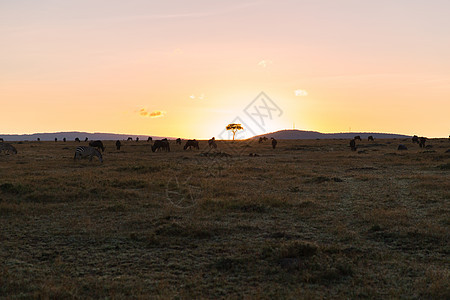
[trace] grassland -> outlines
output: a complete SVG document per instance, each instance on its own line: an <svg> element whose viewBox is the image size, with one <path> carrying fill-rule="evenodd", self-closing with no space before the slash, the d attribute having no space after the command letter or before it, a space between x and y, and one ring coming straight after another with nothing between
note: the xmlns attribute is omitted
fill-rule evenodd
<svg viewBox="0 0 450 300"><path fill-rule="evenodd" d="M269 144L219 141L217 151L207 152L205 140L200 142L201 150L183 151L181 146L171 142L171 153L152 153L148 142L124 142L121 151L116 151L113 141L107 141L103 165L96 159L73 162L75 142L34 142L12 143L19 150L17 155L0 155L0 298L237 298L421 298L450 299L449 241L450 157L448 140L437 139L427 141L434 147L424 150L406 140L361 141L357 152L350 152L347 140L308 140L280 141L274 151ZM399 143L407 144L409 151L396 151Z"/></svg>

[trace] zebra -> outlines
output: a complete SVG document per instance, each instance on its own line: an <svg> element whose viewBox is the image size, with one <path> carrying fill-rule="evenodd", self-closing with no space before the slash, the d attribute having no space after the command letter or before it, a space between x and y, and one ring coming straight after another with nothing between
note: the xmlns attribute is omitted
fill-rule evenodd
<svg viewBox="0 0 450 300"><path fill-rule="evenodd" d="M92 161L93 156L97 156L99 159L101 163L103 163L102 154L95 148L88 146L80 146L76 148L76 149L74 157L74 160L78 159L76 158L80 159L83 157L88 157L89 155L89 161Z"/></svg>
<svg viewBox="0 0 450 300"><path fill-rule="evenodd" d="M17 151L15 147L8 143L4 143L2 141L0 144L0 152L4 151L5 153L12 154L17 154Z"/></svg>

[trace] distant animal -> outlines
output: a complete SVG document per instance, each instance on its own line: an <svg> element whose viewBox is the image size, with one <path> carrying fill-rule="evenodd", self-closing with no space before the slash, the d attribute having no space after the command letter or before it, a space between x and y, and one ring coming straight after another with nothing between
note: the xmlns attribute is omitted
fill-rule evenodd
<svg viewBox="0 0 450 300"><path fill-rule="evenodd" d="M186 150L189 148L190 149L194 148L199 149L199 145L198 141L194 139L195 140L188 140L185 145L183 149Z"/></svg>
<svg viewBox="0 0 450 300"><path fill-rule="evenodd" d="M271 141L273 149L275 149L277 144L277 140L276 139L272 137L272 139L271 137L272 143Z"/></svg>
<svg viewBox="0 0 450 300"><path fill-rule="evenodd" d="M66 142L66 138L64 136L63 141L64 142Z"/></svg>
<svg viewBox="0 0 450 300"><path fill-rule="evenodd" d="M374 140L373 136L369 136L368 139L368 141L374 141Z"/></svg>
<svg viewBox="0 0 450 300"><path fill-rule="evenodd" d="M76 142L80 142L80 140L77 136L75 139Z"/></svg>
<svg viewBox="0 0 450 300"><path fill-rule="evenodd" d="M95 148L88 146L78 146L75 151L74 160L83 158L84 157L89 157L89 161L92 161L93 156L97 156L102 164L103 162L102 154Z"/></svg>
<svg viewBox="0 0 450 300"><path fill-rule="evenodd" d="M267 137L260 137L258 141L258 143L262 143L266 141L267 141Z"/></svg>
<svg viewBox="0 0 450 300"><path fill-rule="evenodd" d="M398 150L408 150L406 146L402 144L400 144L397 149Z"/></svg>
<svg viewBox="0 0 450 300"><path fill-rule="evenodd" d="M148 142L152 141L152 137L148 137L147 142Z"/></svg>
<svg viewBox="0 0 450 300"><path fill-rule="evenodd" d="M85 142L89 141L88 140L88 137L86 137L84 141Z"/></svg>
<svg viewBox="0 0 450 300"><path fill-rule="evenodd" d="M163 140L158 140L154 141L154 142L151 148L152 150L152 152L161 151L165 151L170 152L170 147L169 143L167 139Z"/></svg>
<svg viewBox="0 0 450 300"><path fill-rule="evenodd" d="M412 143L416 143L419 144L419 137L416 135L415 134L412 138Z"/></svg>
<svg viewBox="0 0 450 300"><path fill-rule="evenodd" d="M116 144L116 149L119 150L120 150L121 146L121 144L120 140L117 140L115 146Z"/></svg>
<svg viewBox="0 0 450 300"><path fill-rule="evenodd" d="M361 141L361 137L358 135L359 136L355 136L354 139L354 140L358 140Z"/></svg>
<svg viewBox="0 0 450 300"><path fill-rule="evenodd" d="M53 139L55 140L56 143L58 139L57 138Z"/></svg>
<svg viewBox="0 0 450 300"><path fill-rule="evenodd" d="M103 153L105 149L103 144L102 141L98 140L94 140L96 141L91 141L89 142L89 146L100 149L101 149Z"/></svg>
<svg viewBox="0 0 450 300"><path fill-rule="evenodd" d="M350 145L351 151L355 151L357 150L356 141L357 140L353 139L350 141Z"/></svg>
<svg viewBox="0 0 450 300"><path fill-rule="evenodd" d="M37 138L37 141L40 142L40 138Z"/></svg>
<svg viewBox="0 0 450 300"><path fill-rule="evenodd" d="M182 141L181 143L181 138L177 138L176 140L176 144L181 145Z"/></svg>
<svg viewBox="0 0 450 300"><path fill-rule="evenodd" d="M419 140L419 144L420 148L424 148L425 146L425 145L427 138L425 137L420 137Z"/></svg>
<svg viewBox="0 0 450 300"><path fill-rule="evenodd" d="M8 143L1 142L0 145L0 153L3 152L7 153L8 154L17 154L17 151L15 147Z"/></svg>
<svg viewBox="0 0 450 300"><path fill-rule="evenodd" d="M128 141L132 141L133 140L132 137L128 137L127 140Z"/></svg>
<svg viewBox="0 0 450 300"><path fill-rule="evenodd" d="M215 141L215 137L211 138L208 142L209 147L212 148L216 149L217 147L217 145Z"/></svg>
<svg viewBox="0 0 450 300"><path fill-rule="evenodd" d="M136 142L139 142L139 137L136 137Z"/></svg>
<svg viewBox="0 0 450 300"><path fill-rule="evenodd" d="M4 139L2 138L0 138L0 142L4 142ZM449 137L450 139L450 136Z"/></svg>

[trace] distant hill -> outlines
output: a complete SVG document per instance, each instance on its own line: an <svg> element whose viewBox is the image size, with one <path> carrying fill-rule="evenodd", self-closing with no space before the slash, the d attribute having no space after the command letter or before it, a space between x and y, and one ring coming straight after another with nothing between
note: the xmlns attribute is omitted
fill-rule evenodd
<svg viewBox="0 0 450 300"><path fill-rule="evenodd" d="M281 130L275 132L254 136L253 139L258 139L265 136L269 138L282 139L351 139L354 137L359 135L363 139L367 139L368 136L372 135L376 139L402 138L410 138L411 136L397 134L385 133L363 132L336 133L322 133L314 131L292 130Z"/></svg>
<svg viewBox="0 0 450 300"><path fill-rule="evenodd" d="M149 136L140 135L124 134L102 133L95 133L79 132L73 131L75 132L67 132L45 133L26 134L20 135L16 135L0 134L0 138L2 138L6 141L36 141L38 138L42 141L53 141L56 137L60 142L64 137L68 141L74 141L78 137L82 142L86 137L90 140L125 140L130 136L134 141L138 136L140 140L147 140ZM150 136L154 139L161 139L166 137ZM173 139L168 137L166 138Z"/></svg>

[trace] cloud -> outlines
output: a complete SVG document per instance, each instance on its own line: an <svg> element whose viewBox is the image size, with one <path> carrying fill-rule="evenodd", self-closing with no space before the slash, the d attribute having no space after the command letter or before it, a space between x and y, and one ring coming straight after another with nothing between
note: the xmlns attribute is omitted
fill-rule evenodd
<svg viewBox="0 0 450 300"><path fill-rule="evenodd" d="M203 93L199 96L196 96L193 94L188 97L193 100L197 99L201 100L205 99L205 95Z"/></svg>
<svg viewBox="0 0 450 300"><path fill-rule="evenodd" d="M306 90L298 89L294 91L295 96L307 96L308 94L308 92Z"/></svg>
<svg viewBox="0 0 450 300"><path fill-rule="evenodd" d="M273 64L274 63L270 60L261 60L258 64L258 66L260 66L264 68L265 68L269 65Z"/></svg>
<svg viewBox="0 0 450 300"><path fill-rule="evenodd" d="M167 113L163 111L158 111L148 112L145 108L141 108L143 109L140 109L138 113L139 113L140 116L145 117L155 118L162 117Z"/></svg>

